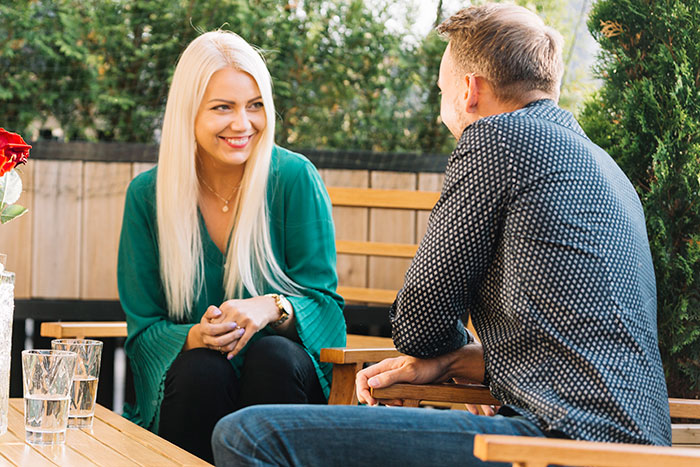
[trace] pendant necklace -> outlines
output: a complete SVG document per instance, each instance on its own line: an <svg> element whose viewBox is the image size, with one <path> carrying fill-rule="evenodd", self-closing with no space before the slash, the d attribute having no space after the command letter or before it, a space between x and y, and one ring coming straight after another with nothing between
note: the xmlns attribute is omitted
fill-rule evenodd
<svg viewBox="0 0 700 467"><path fill-rule="evenodd" d="M228 205L238 191L240 187L240 183L235 187L231 196L227 199L218 194L202 177L198 177L204 186L208 189L218 198L225 204L221 209L224 214L230 210Z"/></svg>

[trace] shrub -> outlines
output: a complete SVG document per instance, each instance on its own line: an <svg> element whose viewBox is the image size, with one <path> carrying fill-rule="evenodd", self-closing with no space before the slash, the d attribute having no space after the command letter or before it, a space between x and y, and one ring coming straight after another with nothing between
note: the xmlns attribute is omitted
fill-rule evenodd
<svg viewBox="0 0 700 467"><path fill-rule="evenodd" d="M613 156L633 182L644 206L650 243L657 279L659 341L670 395L682 397L700 396L700 30L696 24L700 14L700 2L680 0L651 1L631 0L602 0L594 5L587 25L602 47L596 72L604 82L603 87L585 106L580 118L583 128L593 140Z"/></svg>

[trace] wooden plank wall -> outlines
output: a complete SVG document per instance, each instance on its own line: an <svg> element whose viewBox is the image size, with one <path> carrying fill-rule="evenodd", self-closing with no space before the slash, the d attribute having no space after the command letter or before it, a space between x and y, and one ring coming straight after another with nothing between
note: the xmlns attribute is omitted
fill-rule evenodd
<svg viewBox="0 0 700 467"><path fill-rule="evenodd" d="M116 280L117 251L126 189L130 180L154 165L146 163L112 163L73 161L33 160L24 167L21 175L24 185L24 192L19 202L31 209L28 214L0 228L0 252L8 254L7 269L16 273L15 298L94 299L118 299ZM375 209L334 207L337 239L410 243L419 242L425 231L428 214ZM344 186L439 191L442 181L442 174L323 169L319 171L327 186ZM365 258L340 255L338 262L339 281L344 285L399 289L410 260L387 258Z"/></svg>

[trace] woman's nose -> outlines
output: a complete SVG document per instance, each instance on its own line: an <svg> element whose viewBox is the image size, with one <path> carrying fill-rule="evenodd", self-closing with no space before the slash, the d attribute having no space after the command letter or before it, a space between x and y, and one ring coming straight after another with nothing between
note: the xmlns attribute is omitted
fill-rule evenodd
<svg viewBox="0 0 700 467"><path fill-rule="evenodd" d="M234 112L233 117L229 125L232 130L241 131L247 130L247 129L251 128L251 124L249 119L245 110L238 110L240 111Z"/></svg>

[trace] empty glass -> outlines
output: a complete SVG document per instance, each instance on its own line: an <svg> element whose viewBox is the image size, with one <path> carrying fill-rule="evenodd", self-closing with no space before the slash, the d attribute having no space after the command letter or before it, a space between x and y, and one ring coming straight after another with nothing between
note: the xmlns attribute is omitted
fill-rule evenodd
<svg viewBox="0 0 700 467"><path fill-rule="evenodd" d="M77 358L73 380L73 387L71 393L71 400L68 423L68 428L92 428L94 414L103 345L102 341L83 339L54 339L51 343L52 349L71 351L77 353Z"/></svg>
<svg viewBox="0 0 700 467"><path fill-rule="evenodd" d="M73 376L75 369L77 357L75 352L51 350L23 350L22 355L26 442L37 444L64 444L65 440Z"/></svg>

